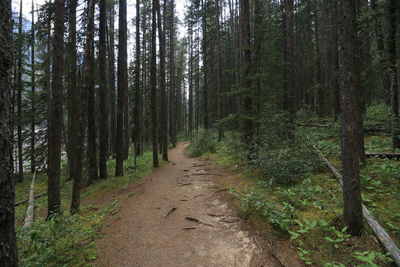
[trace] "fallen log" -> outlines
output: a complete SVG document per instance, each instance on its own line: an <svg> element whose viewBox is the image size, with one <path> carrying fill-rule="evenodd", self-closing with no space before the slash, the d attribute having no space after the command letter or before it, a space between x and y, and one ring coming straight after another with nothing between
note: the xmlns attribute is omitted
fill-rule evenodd
<svg viewBox="0 0 400 267"><path fill-rule="evenodd" d="M368 128L364 128L364 132L365 134L372 133L391 133L391 128L376 128L370 127ZM301 122L297 123L296 122L297 126L304 127L328 127L331 125L325 124L311 122L307 123L299 123Z"/></svg>
<svg viewBox="0 0 400 267"><path fill-rule="evenodd" d="M364 219L366 220L368 224L374 232L376 236L380 242L384 247L391 255L394 259L397 265L400 266L400 250L393 241L382 226L371 216L366 206L362 203L362 211ZM343 186L343 177L339 172L328 159L326 159L322 152L314 145L312 145L314 149L320 157L325 163L341 186Z"/></svg>
<svg viewBox="0 0 400 267"><path fill-rule="evenodd" d="M392 130L389 128L364 128L364 133L391 133Z"/></svg>
<svg viewBox="0 0 400 267"><path fill-rule="evenodd" d="M311 122L307 123L302 123L298 122L300 123L295 123L299 126L306 127L328 127L330 126L326 124L316 123Z"/></svg>
<svg viewBox="0 0 400 267"><path fill-rule="evenodd" d="M25 218L23 228L27 228L30 227L34 219L34 207L35 193L34 195L35 187L35 183L36 169L33 174L31 185L29 193L28 204L29 202L27 209Z"/></svg>
<svg viewBox="0 0 400 267"><path fill-rule="evenodd" d="M389 152L385 153L387 152L381 153L367 153L369 152L365 153L366 158L367 157L371 157L386 158L392 159L397 158L395 159L400 159L400 153L391 153Z"/></svg>
<svg viewBox="0 0 400 267"><path fill-rule="evenodd" d="M23 204L28 203L29 199L24 199L26 200L20 200L22 201L15 202L15 207ZM45 192L43 192L38 194L34 196L34 199L37 199L46 195L47 195L47 191ZM74 181L70 181L68 182L63 184L61 187L62 188L67 185L72 183Z"/></svg>

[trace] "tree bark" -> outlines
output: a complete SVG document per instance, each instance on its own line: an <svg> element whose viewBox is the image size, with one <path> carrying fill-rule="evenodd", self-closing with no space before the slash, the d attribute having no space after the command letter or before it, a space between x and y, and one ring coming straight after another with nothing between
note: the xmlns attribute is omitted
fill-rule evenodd
<svg viewBox="0 0 400 267"><path fill-rule="evenodd" d="M12 57L12 17L11 0L0 1L0 83L0 154L2 155L0 158L0 205L1 209L0 224L0 265L6 267L13 267L18 266L18 261L15 228L15 213L14 209L15 195L13 176L12 141L13 131L11 125L12 120L11 93L11 79Z"/></svg>
<svg viewBox="0 0 400 267"><path fill-rule="evenodd" d="M110 3L109 12L109 33L108 31L109 37L108 57L109 63L108 61L109 67L109 86L110 94L109 92L110 116L110 154L114 156L116 149L116 113L115 108L116 110L115 104L116 100L115 81L115 43L114 38L115 40L114 29L114 15L115 11L114 7L114 3Z"/></svg>
<svg viewBox="0 0 400 267"><path fill-rule="evenodd" d="M99 65L99 110L100 114L99 129L99 179L106 179L107 177L108 142L109 138L108 131L108 116L109 118L108 109L109 100L108 97L109 89L107 85L107 68L106 29L107 17L106 13L107 11L106 0L100 0L99 5L100 5L99 40L99 57L98 61Z"/></svg>
<svg viewBox="0 0 400 267"><path fill-rule="evenodd" d="M134 137L135 157L139 156L141 152L141 146L140 144L142 128L141 125L141 120L140 105L142 101L142 96L140 88L140 55L141 51L140 42L140 0L137 0L136 3L136 42L136 48L135 71L135 94L134 117Z"/></svg>
<svg viewBox="0 0 400 267"><path fill-rule="evenodd" d="M157 107L157 92L156 94L157 86L157 78L156 71L157 73L156 64L156 42L157 20L156 16L157 12L157 0L152 0L152 17L151 40L151 53L150 72L151 102L152 131L152 138L153 160L153 166L157 168L159 164L158 159L158 149L157 145L158 141L157 132L158 128Z"/></svg>
<svg viewBox="0 0 400 267"><path fill-rule="evenodd" d="M22 11L23 1L21 0L20 3L19 24L18 27L18 41L17 45L18 53L18 64L17 68L18 72L18 77L17 79L18 83L17 88L18 86L17 97L17 133L18 155L18 174L17 181L22 182L24 178L23 175L23 151L22 128L22 94L23 86L22 75L23 69L22 65L23 55L23 44L22 27L23 29Z"/></svg>
<svg viewBox="0 0 400 267"><path fill-rule="evenodd" d="M68 95L69 99L69 107L70 131L68 135L69 139L70 153L69 157L71 164L70 176L74 181L70 213L76 212L79 208L79 198L81 186L83 165L82 166L83 156L82 157L83 149L83 135L84 131L82 119L81 94L81 88L77 84L77 70L76 63L77 65L76 44L76 16L77 0L69 0L69 41L68 48L69 72L69 83L68 87L69 93Z"/></svg>
<svg viewBox="0 0 400 267"><path fill-rule="evenodd" d="M97 162L97 149L96 126L96 103L94 77L94 18L95 0L88 0L87 30L86 43L87 47L85 52L88 52L87 59L87 71L86 75L87 82L87 122L88 130L87 134L88 148L87 152L88 166L88 183L90 184L99 179L98 173Z"/></svg>
<svg viewBox="0 0 400 267"><path fill-rule="evenodd" d="M83 134L86 122L84 116L85 113L90 114L89 110L85 111L86 107L89 109L89 100L91 92L90 87L94 87L93 80L93 52L94 30L94 7L95 3L94 0L89 0L87 8L87 23L83 68L83 81L81 93L77 90L72 100L75 105L79 106L81 100L84 104L81 109L74 106L76 109L72 116L75 121L73 125L74 129L78 130L76 138L76 144L74 144L74 157L76 161L73 168L74 181L72 194L71 207L70 211L73 214L79 211L80 205L80 194L82 185L82 166L83 140ZM89 183L93 182L93 166L91 166L93 159L90 154L92 150L91 145L93 145L90 140L91 137L89 127L90 123L89 121L90 117L88 114L88 146L89 174Z"/></svg>
<svg viewBox="0 0 400 267"><path fill-rule="evenodd" d="M215 0L216 2L216 9L217 41L217 75L217 119L220 120L222 119L222 112L223 108L222 99L222 86L223 82L222 81L223 77L222 72L222 47L220 19L220 5L219 0ZM223 127L221 123L219 123L218 126L218 141L222 141L223 133Z"/></svg>
<svg viewBox="0 0 400 267"><path fill-rule="evenodd" d="M126 0L120 0L119 5L119 32L118 55L118 92L117 99L117 119L116 142L116 176L123 176L124 145L124 107L126 94L128 86L127 67L127 4Z"/></svg>
<svg viewBox="0 0 400 267"><path fill-rule="evenodd" d="M189 138L191 138L193 133L193 26L191 25L188 32L189 36L188 37L189 47L188 45L189 53L189 79L188 98L188 134Z"/></svg>
<svg viewBox="0 0 400 267"><path fill-rule="evenodd" d="M170 45L169 63L170 67L169 72L170 77L169 78L170 85L169 88L169 130L170 138L171 142L174 147L176 146L176 117L175 113L176 99L175 68L175 41L174 10L174 0L169 0L170 5L169 20L168 26L169 24L169 47Z"/></svg>
<svg viewBox="0 0 400 267"><path fill-rule="evenodd" d="M35 31L34 24L35 26L34 13L34 1L32 0L32 6L31 13L32 11L31 32L31 112L32 116L31 123L31 134L30 139L31 137L30 157L31 173L33 174L35 171L36 165L35 158L35 141L36 133L35 135L36 115L36 111L35 80Z"/></svg>
<svg viewBox="0 0 400 267"><path fill-rule="evenodd" d="M160 111L160 124L161 136L160 136L162 151L162 156L163 160L168 161L168 103L167 98L165 81L166 77L165 66L165 24L163 28L160 6L160 1L156 0L157 8L157 17L159 40L160 66L160 96L161 100L160 102L161 106ZM165 23L165 16L166 6L164 3L164 11L163 20Z"/></svg>
<svg viewBox="0 0 400 267"><path fill-rule="evenodd" d="M243 70L241 79L242 85L245 91L244 93L243 106L243 114L245 117L243 121L242 132L243 130L243 138L246 143L251 141L253 136L253 125L251 115L252 117L252 83L250 75L251 73L251 61L250 38L250 15L249 0L240 0L240 12L241 40L242 60L243 66Z"/></svg>
<svg viewBox="0 0 400 267"><path fill-rule="evenodd" d="M206 0L201 0L202 9L203 13L202 18L202 26L203 34L202 38L203 66L203 74L204 78L203 87L203 119L204 127L207 131L210 127L209 111L208 102L208 71L209 67L208 66L209 62L208 57L208 44L207 40L208 36L207 31L207 5Z"/></svg>
<svg viewBox="0 0 400 267"><path fill-rule="evenodd" d="M76 159L73 154L73 150L76 143L76 136L72 129L73 128L72 124L79 122L73 120L73 113L77 111L75 106L72 104L73 94L77 92L77 60L76 37L76 16L77 0L67 0L68 34L68 42L66 46L66 62L68 67L67 76L67 100L68 122L68 140L67 145L68 167L68 173L70 181L74 178L73 174L74 164L76 164Z"/></svg>
<svg viewBox="0 0 400 267"><path fill-rule="evenodd" d="M64 44L63 40L64 30L64 0L55 0L54 5L54 22L53 49L52 72L51 94L50 105L49 124L48 156L49 160L48 169L48 217L52 214L58 212L61 206L60 191L60 175L61 149L63 122L63 71L64 63L63 56Z"/></svg>
<svg viewBox="0 0 400 267"><path fill-rule="evenodd" d="M397 77L398 74L396 53L397 49L396 44L396 7L398 0L390 0L387 12L388 20L388 39L387 43L388 57L388 62L389 64L388 71L390 79L390 94L391 98L392 136L392 146L393 150L400 149L400 132L399 109L399 91Z"/></svg>
<svg viewBox="0 0 400 267"><path fill-rule="evenodd" d="M362 226L362 211L361 188L359 173L359 140L360 128L359 130L360 108L358 94L357 47L356 34L356 11L355 0L338 0L338 18L339 36L338 34L339 50L340 84L341 95L342 127L342 149L343 171L343 187L344 209L343 213L345 222L352 234L357 235L361 234Z"/></svg>

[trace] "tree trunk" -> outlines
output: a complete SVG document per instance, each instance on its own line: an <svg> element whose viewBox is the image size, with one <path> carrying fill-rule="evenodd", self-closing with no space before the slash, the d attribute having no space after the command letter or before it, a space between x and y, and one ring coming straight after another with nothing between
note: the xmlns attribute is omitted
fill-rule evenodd
<svg viewBox="0 0 400 267"><path fill-rule="evenodd" d="M341 96L342 128L342 149L343 171L343 187L344 209L343 213L345 222L352 234L357 235L361 234L362 226L362 213L361 186L359 174L359 136L360 132L359 128L360 110L358 95L357 47L356 34L356 11L355 0L338 0L338 17L339 37L338 35L339 51L340 83Z"/></svg>
<svg viewBox="0 0 400 267"><path fill-rule="evenodd" d="M87 86L87 120L88 132L87 136L88 144L87 156L88 162L88 183L90 184L97 180L98 180L97 155L97 149L96 126L96 103L94 77L94 18L95 0L89 0L88 2L87 29L86 52L88 52L87 63Z"/></svg>
<svg viewBox="0 0 400 267"><path fill-rule="evenodd" d="M22 11L23 1L21 0L20 3L20 12L19 16L18 35L18 41L17 45L18 53L18 66L17 68L18 72L18 76L17 81L18 79L17 104L17 133L18 155L18 175L17 182L22 182L24 177L23 176L23 151L22 128L22 92L23 88L22 73L23 69L22 65L23 55L23 46L22 27L23 29Z"/></svg>
<svg viewBox="0 0 400 267"><path fill-rule="evenodd" d="M107 177L108 142L109 137L108 132L108 106L109 102L108 95L109 91L106 78L107 76L107 62L106 39L106 35L107 11L106 0L100 0L99 6L100 4L99 41L99 57L98 61L99 65L99 110L100 114L99 129L99 179L106 179Z"/></svg>
<svg viewBox="0 0 400 267"><path fill-rule="evenodd" d="M170 77L169 82L170 80L169 103L169 126L170 138L171 142L174 147L176 146L176 116L175 112L176 100L175 68L175 37L174 14L174 0L170 0L169 27L170 34L169 38L170 48L170 55L169 61L170 67L170 71L169 73Z"/></svg>
<svg viewBox="0 0 400 267"><path fill-rule="evenodd" d="M82 123L81 91L80 87L77 86L77 70L76 63L77 65L76 44L76 16L77 0L69 0L69 39L68 50L69 70L68 99L68 111L70 123L69 134L68 132L70 152L68 156L71 163L70 176L74 181L71 206L71 213L76 212L79 208L79 199L82 177L82 170L83 168L82 163L83 159L82 155L83 151L83 135L84 129Z"/></svg>
<svg viewBox="0 0 400 267"><path fill-rule="evenodd" d="M164 26L163 28L160 6L160 1L156 0L157 8L157 17L159 40L160 66L160 94L161 98L160 105L161 103L160 114L160 122L161 136L160 136L162 151L162 156L163 160L168 161L168 103L167 98L165 80L166 78L165 69L165 16L166 6L164 1L164 14L163 16Z"/></svg>
<svg viewBox="0 0 400 267"><path fill-rule="evenodd" d="M201 0L202 9L203 13L202 18L203 38L202 42L203 58L203 71L204 75L203 90L203 117L204 127L207 131L210 127L209 117L208 96L208 63L209 65L208 56L208 44L207 40L208 36L207 31L207 16L206 18L207 10L207 5L206 0Z"/></svg>
<svg viewBox="0 0 400 267"><path fill-rule="evenodd" d="M109 45L108 50L109 58L108 56L109 62L109 88L110 92L109 96L110 112L110 154L114 156L116 151L116 117L115 104L116 100L115 83L115 56L114 27L114 12L115 14L114 6L114 2L110 3L110 7L109 14L110 12L109 33Z"/></svg>
<svg viewBox="0 0 400 267"><path fill-rule="evenodd" d="M67 153L68 159L68 173L70 181L74 178L73 174L74 170L74 164L76 164L76 159L73 154L74 147L76 144L76 136L72 129L73 128L72 124L79 122L73 120L73 113L76 112L76 106L72 104L73 94L77 92L77 72L77 61L76 38L76 16L77 0L70 0L66 3L68 3L67 15L68 19L68 42L66 46L66 62L68 67L67 78L67 82L68 90L67 94L68 126L68 143L67 147L68 149Z"/></svg>
<svg viewBox="0 0 400 267"><path fill-rule="evenodd" d="M68 118L67 127L68 140L67 145L68 167L68 177L71 181L74 177L73 174L74 170L74 166L77 162L73 154L73 146L76 145L76 136L72 129L72 124L77 122L72 120L73 114L76 110L72 103L73 94L77 91L77 69L76 64L77 60L76 49L76 14L77 0L69 0L67 8L68 26L68 42L66 46L65 51L67 55L66 59L66 63L68 67L67 76L67 84L68 88L67 97L68 98L67 103Z"/></svg>
<svg viewBox="0 0 400 267"><path fill-rule="evenodd" d="M81 93L77 90L71 102L74 104L75 109L72 120L76 121L72 124L73 130L77 130L76 142L74 145L74 157L76 161L73 167L74 182L73 187L71 205L71 214L78 212L80 205L80 195L82 180L82 164L83 142L83 135L85 127L85 120L84 116L86 107L89 109L89 102L88 98L90 98L91 91L90 87L94 87L93 80L93 52L94 30L94 7L95 3L94 0L89 0L87 8L87 27L83 67L83 83ZM89 170L88 168L89 176L89 183L93 183L93 166L90 164L93 164L90 153L92 151L91 145L93 145L90 140L91 136L90 135L89 123L90 116L88 114L88 150ZM81 100L84 104L81 108L77 108ZM88 109L87 114L91 113ZM95 173L97 176L97 169Z"/></svg>
<svg viewBox="0 0 400 267"><path fill-rule="evenodd" d="M63 55L64 45L63 41L64 29L64 0L55 0L54 5L54 26L53 47L52 74L51 92L49 121L48 154L49 161L48 168L48 217L52 214L58 212L61 206L60 191L60 175L61 149L63 122L63 72L64 64Z"/></svg>
<svg viewBox="0 0 400 267"><path fill-rule="evenodd" d="M193 133L193 29L190 25L189 32L188 40L189 44L188 48L189 50L189 79L188 98L188 132L189 138L191 138Z"/></svg>
<svg viewBox="0 0 400 267"><path fill-rule="evenodd" d="M240 8L241 44L242 57L243 69L241 80L242 84L242 88L244 88L243 111L244 119L242 128L244 141L249 143L252 139L253 135L252 110L252 83L250 75L251 73L251 62L250 39L250 17L249 0L240 0Z"/></svg>
<svg viewBox="0 0 400 267"><path fill-rule="evenodd" d="M129 112L129 103L128 84L126 87L124 102L123 113L123 160L129 159L128 158L130 142L130 136L129 138L130 133L130 129Z"/></svg>
<svg viewBox="0 0 400 267"><path fill-rule="evenodd" d="M0 35L2 39L0 43L0 112L1 116L0 131L0 163L0 205L1 209L0 224L0 266L9 267L18 266L17 246L16 242L15 223L15 215L14 206L15 196L13 176L12 142L13 130L11 126L12 115L11 108L11 79L12 57L12 17L11 0L2 0L0 3Z"/></svg>
<svg viewBox="0 0 400 267"><path fill-rule="evenodd" d="M140 55L141 51L140 42L140 0L137 0L136 3L136 48L135 71L135 94L134 117L134 137L135 157L139 156L141 152L141 146L140 144L142 128L141 127L141 120L140 105L142 101L142 97L140 87Z"/></svg>
<svg viewBox="0 0 400 267"><path fill-rule="evenodd" d="M117 119L116 142L116 176L123 176L124 145L124 107L126 94L128 85L127 68L127 4L126 0L120 0L119 5L119 31L118 54L118 84L117 107Z"/></svg>
<svg viewBox="0 0 400 267"><path fill-rule="evenodd" d="M216 9L217 41L217 67L218 65L217 74L217 119L220 120L222 119L222 108L223 110L222 101L222 68L222 46L220 20L220 5L219 1L221 0L216 0ZM218 141L222 141L223 133L223 128L221 123L219 123L218 126Z"/></svg>
<svg viewBox="0 0 400 267"><path fill-rule="evenodd" d="M387 12L389 26L387 46L388 54L388 61L389 65L388 69L390 80L390 89L391 101L392 115L391 113L392 121L392 146L393 150L400 149L400 133L399 110L399 90L397 80L397 68L396 49L397 51L396 44L396 4L398 0L390 0Z"/></svg>
<svg viewBox="0 0 400 267"><path fill-rule="evenodd" d="M156 16L157 12L157 0L152 0L152 19L151 42L151 55L150 70L151 104L152 129L152 138L153 160L153 166L157 168L159 164L158 161L158 149L157 145L158 141L157 132L158 128L157 109L157 92L156 94L157 86L157 79L156 74L157 70L156 65L156 42L157 20Z"/></svg>
<svg viewBox="0 0 400 267"><path fill-rule="evenodd" d="M35 82L35 31L34 24L35 26L34 15L34 1L32 0L32 8L31 13L32 11L31 38L31 112L32 116L31 121L31 137L30 135L31 140L30 157L31 173L33 174L35 171L36 166L35 157L35 141L36 133L35 135L36 115L36 109Z"/></svg>

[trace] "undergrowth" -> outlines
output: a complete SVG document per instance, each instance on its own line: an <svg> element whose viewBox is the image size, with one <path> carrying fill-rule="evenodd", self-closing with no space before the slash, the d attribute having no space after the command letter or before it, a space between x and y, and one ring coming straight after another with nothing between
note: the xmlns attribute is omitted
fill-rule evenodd
<svg viewBox="0 0 400 267"><path fill-rule="evenodd" d="M139 179L152 171L152 160L151 153L145 152L143 156L137 158L137 165L134 169L134 159L130 156L124 163L124 175L120 177L114 177L115 165L115 160L108 160L109 179L101 180L84 189L81 196L81 209L79 213L74 215L69 214L69 208L71 197L72 183L61 189L61 196L63 212L46 220L47 198L43 197L35 201L35 208L36 220L29 229L23 229L21 225L26 207L20 206L16 208L18 245L20 266L94 266L94 262L97 257L96 252L95 241L103 236L102 229L108 217L117 213L123 200L133 194L129 189L129 185L140 181ZM37 192L47 191L46 174L38 174L36 184ZM25 183L18 184L16 190L18 199L24 199L27 195L28 178ZM119 193L116 197L112 197L114 191ZM62 177L63 184L66 178Z"/></svg>
<svg viewBox="0 0 400 267"><path fill-rule="evenodd" d="M321 127L295 127L290 125L283 114L271 112L259 128L253 144L243 144L240 136L236 131L228 132L214 154L206 155L221 165L235 171L241 185L231 184L230 193L235 196L241 207L241 215L251 220L255 220L257 225L260 219L266 221L296 246L299 258L307 265L327 266L389 266L393 260L377 243L372 231L366 226L361 237L353 237L348 234L342 219L342 190L310 148L312 143L316 144L330 160L340 169L340 123L329 119L317 122L327 126ZM398 161L377 159L370 159L362 167L362 181L363 201L386 229L397 243L400 238L400 213L399 172L400 165ZM390 147L390 137L382 136L366 137L366 150L385 151ZM383 122L385 117L381 113L386 108L379 106L368 110L376 115L373 116ZM306 123L316 119L305 114L296 118ZM375 121L368 124L373 125Z"/></svg>
<svg viewBox="0 0 400 267"><path fill-rule="evenodd" d="M190 157L198 157L206 153L214 153L216 150L217 146L216 135L214 131L200 129L194 136L191 140L191 142L188 148L188 153Z"/></svg>

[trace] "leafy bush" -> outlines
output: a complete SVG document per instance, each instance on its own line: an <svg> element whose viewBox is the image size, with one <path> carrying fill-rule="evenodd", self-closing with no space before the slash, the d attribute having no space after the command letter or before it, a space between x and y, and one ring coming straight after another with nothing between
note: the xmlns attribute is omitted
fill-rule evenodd
<svg viewBox="0 0 400 267"><path fill-rule="evenodd" d="M191 145L190 143L188 150L188 153L190 157L198 157L206 153L214 153L216 152L217 144L218 144L215 133L211 131L207 130L199 130L191 141Z"/></svg>

